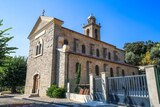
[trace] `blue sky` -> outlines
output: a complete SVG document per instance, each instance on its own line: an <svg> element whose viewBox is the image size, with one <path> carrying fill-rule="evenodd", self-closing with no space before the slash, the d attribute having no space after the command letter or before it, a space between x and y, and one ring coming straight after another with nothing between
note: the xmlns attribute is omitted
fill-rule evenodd
<svg viewBox="0 0 160 107"><path fill-rule="evenodd" d="M1 29L9 27L12 27L13 29L9 31L10 35L15 37L9 44L11 46L15 46L19 48L14 55L28 56L29 42L27 38L38 18L42 14L42 10L45 9L45 15L58 18L64 21L63 26L79 32L83 33L82 25L87 22L87 18L92 12L96 18L98 23L101 23L102 28L101 29L101 40L114 45L122 49L124 45L124 43L128 42L143 41L150 40L160 42L160 0L1 0L0 11L0 19L4 20L3 22L4 26L0 28Z"/></svg>

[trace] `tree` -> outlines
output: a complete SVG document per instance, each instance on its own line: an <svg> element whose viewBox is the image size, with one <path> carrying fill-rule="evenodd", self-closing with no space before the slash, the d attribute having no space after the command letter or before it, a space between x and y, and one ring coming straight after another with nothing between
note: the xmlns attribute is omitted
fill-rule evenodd
<svg viewBox="0 0 160 107"><path fill-rule="evenodd" d="M129 52L125 54L125 61L130 64L134 64L135 66L136 56L133 52Z"/></svg>
<svg viewBox="0 0 160 107"><path fill-rule="evenodd" d="M149 51L147 52L146 53L144 57L141 62L141 65L151 65L155 63L155 61L153 60L151 60L150 56L151 56Z"/></svg>
<svg viewBox="0 0 160 107"><path fill-rule="evenodd" d="M77 72L76 79L76 87L74 91L77 93L79 91L78 86L80 82L81 74L81 65L82 64L78 63L76 65L76 74Z"/></svg>
<svg viewBox="0 0 160 107"><path fill-rule="evenodd" d="M25 66L27 66L26 59L23 57L13 57L15 58L10 58L9 66L7 66L4 70L3 74L3 78L1 78L2 86L6 86L11 88L11 92L14 93L16 92L16 87L19 86L24 86L25 82L26 72L27 67Z"/></svg>
<svg viewBox="0 0 160 107"><path fill-rule="evenodd" d="M146 49L148 53L154 45L155 43L153 41L149 40L147 41L146 42Z"/></svg>
<svg viewBox="0 0 160 107"><path fill-rule="evenodd" d="M142 54L145 54L146 50L146 47L144 42L142 41L138 42L128 43L127 42L124 46L125 53L126 52L129 53L127 52L132 52L136 55L140 55L139 56Z"/></svg>
<svg viewBox="0 0 160 107"><path fill-rule="evenodd" d="M150 40L149 40L145 42L142 42L144 41L130 43L126 43L124 46L125 56L125 61L130 64L137 65L135 66L143 65L154 64L155 60L155 59L150 58L150 56L155 56L150 53L152 49L152 47L156 47L158 44L160 47L160 43L158 42L154 42ZM157 59L156 59L157 61L159 60Z"/></svg>
<svg viewBox="0 0 160 107"><path fill-rule="evenodd" d="M12 50L18 49L14 47L8 47L8 42L14 37L5 37L10 34L6 33L7 31L11 29L12 28L8 28L4 30L1 30L0 28L0 68L3 64L4 66L6 56L9 55L9 54L15 52ZM3 25L3 23L2 25L3 20L0 20L0 27Z"/></svg>
<svg viewBox="0 0 160 107"><path fill-rule="evenodd" d="M154 46L151 50L151 54L150 58L155 61L156 66L157 65L160 65L160 44L157 44L155 48Z"/></svg>

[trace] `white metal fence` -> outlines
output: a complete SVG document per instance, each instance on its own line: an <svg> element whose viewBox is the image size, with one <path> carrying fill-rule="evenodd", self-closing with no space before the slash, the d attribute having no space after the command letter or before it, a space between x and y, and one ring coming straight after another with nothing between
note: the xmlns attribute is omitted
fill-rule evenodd
<svg viewBox="0 0 160 107"><path fill-rule="evenodd" d="M109 86L109 90L108 90L110 94L114 94L116 95L120 94L126 96L135 96L148 97L148 92L147 85L146 76L144 75L133 75L135 76L131 76L117 77L109 77L108 80Z"/></svg>

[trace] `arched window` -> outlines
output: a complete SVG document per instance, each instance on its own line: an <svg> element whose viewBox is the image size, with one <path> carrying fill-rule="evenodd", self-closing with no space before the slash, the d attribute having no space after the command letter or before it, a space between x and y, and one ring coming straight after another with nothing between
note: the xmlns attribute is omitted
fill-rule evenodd
<svg viewBox="0 0 160 107"><path fill-rule="evenodd" d="M39 46L37 44L36 49L36 55L38 55Z"/></svg>
<svg viewBox="0 0 160 107"><path fill-rule="evenodd" d="M87 31L87 36L89 36L89 32L90 33L88 28Z"/></svg>
<svg viewBox="0 0 160 107"><path fill-rule="evenodd" d="M36 50L36 55L38 55L42 54L42 48L43 44L42 46L42 40L41 40L37 43Z"/></svg>
<svg viewBox="0 0 160 107"><path fill-rule="evenodd" d="M125 72L126 71L122 70L122 76L125 76Z"/></svg>
<svg viewBox="0 0 160 107"><path fill-rule="evenodd" d="M99 56L99 49L96 49L96 54L98 58Z"/></svg>
<svg viewBox="0 0 160 107"><path fill-rule="evenodd" d="M113 68L110 68L110 77L114 77L113 70Z"/></svg>
<svg viewBox="0 0 160 107"><path fill-rule="evenodd" d="M99 40L98 39L98 31L99 30L95 29L95 39Z"/></svg>
<svg viewBox="0 0 160 107"><path fill-rule="evenodd" d="M134 71L133 73L132 71L132 75L135 75Z"/></svg>
<svg viewBox="0 0 160 107"><path fill-rule="evenodd" d="M99 66L97 64L95 67L95 73L98 77L99 75Z"/></svg>
<svg viewBox="0 0 160 107"><path fill-rule="evenodd" d="M111 54L112 53L108 52L108 59L111 60Z"/></svg>
<svg viewBox="0 0 160 107"><path fill-rule="evenodd" d="M39 42L39 54L41 54L42 46L41 42L40 44Z"/></svg>
<svg viewBox="0 0 160 107"><path fill-rule="evenodd" d="M76 70L75 71L77 72L79 65L78 61L76 64Z"/></svg>
<svg viewBox="0 0 160 107"><path fill-rule="evenodd" d="M64 42L65 45L68 45L68 40L65 39Z"/></svg>
<svg viewBox="0 0 160 107"><path fill-rule="evenodd" d="M86 51L85 46L86 45L82 45L82 53L86 54L85 53Z"/></svg>

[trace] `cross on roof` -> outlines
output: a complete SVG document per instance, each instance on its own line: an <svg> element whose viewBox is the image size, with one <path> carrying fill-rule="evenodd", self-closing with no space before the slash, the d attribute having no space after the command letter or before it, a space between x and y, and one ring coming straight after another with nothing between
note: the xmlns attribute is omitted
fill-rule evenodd
<svg viewBox="0 0 160 107"><path fill-rule="evenodd" d="M45 10L43 8L42 15L43 17L45 13Z"/></svg>

